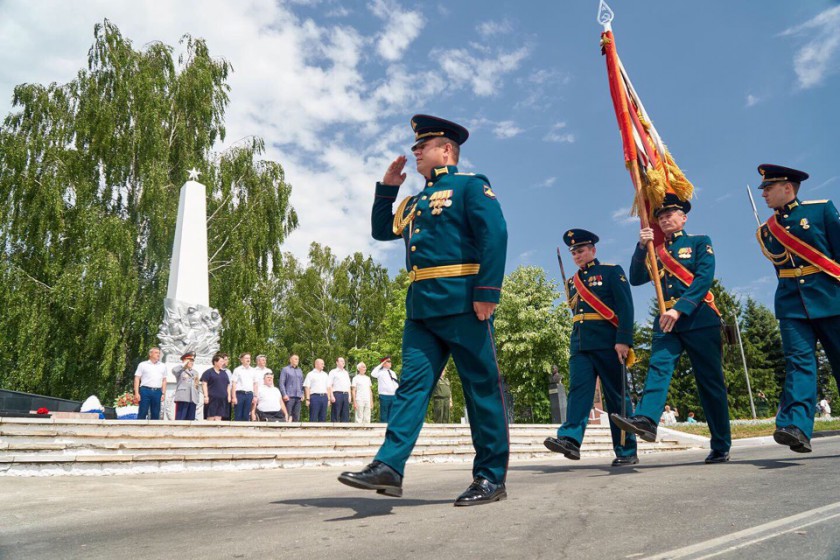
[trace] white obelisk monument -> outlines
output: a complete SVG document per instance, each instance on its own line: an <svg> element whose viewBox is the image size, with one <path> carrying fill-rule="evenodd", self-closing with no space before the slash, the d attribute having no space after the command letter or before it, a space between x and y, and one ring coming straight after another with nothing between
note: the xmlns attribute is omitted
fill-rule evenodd
<svg viewBox="0 0 840 560"><path fill-rule="evenodd" d="M189 351L196 353L195 368L199 373L211 367L211 356L218 351L221 331L221 318L219 312L209 306L209 282L207 236L206 187L197 181L200 172L192 168L189 174L189 179L181 188L167 295L164 301L164 318L157 336L169 370L180 363L180 356ZM172 401L176 380L170 372L167 384L166 419L174 418L174 405ZM199 404L197 417L203 408Z"/></svg>

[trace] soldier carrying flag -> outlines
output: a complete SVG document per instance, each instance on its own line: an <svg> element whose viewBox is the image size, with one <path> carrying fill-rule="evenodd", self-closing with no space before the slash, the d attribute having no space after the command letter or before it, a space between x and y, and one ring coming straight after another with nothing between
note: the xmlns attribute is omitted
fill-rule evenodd
<svg viewBox="0 0 840 560"><path fill-rule="evenodd" d="M687 235L683 230L691 204L693 187L676 164L653 125L618 56L611 27L613 13L603 0L600 4L598 20L605 27L601 37L602 52L606 58L610 90L622 140L625 163L630 172L636 195L634 208L641 220L640 240L632 259L629 278L632 285L640 285L652 281L656 290L660 316L654 325L650 362L643 397L633 416L611 413L612 420L622 429L636 434L646 441L655 441L658 421L664 408L673 371L682 352L687 352L692 364L701 400L711 431L711 452L706 459L707 463L728 462L731 442L727 397L722 368L721 318L710 289L714 278L715 260L711 240L706 236ZM651 212L656 223L650 223Z"/></svg>

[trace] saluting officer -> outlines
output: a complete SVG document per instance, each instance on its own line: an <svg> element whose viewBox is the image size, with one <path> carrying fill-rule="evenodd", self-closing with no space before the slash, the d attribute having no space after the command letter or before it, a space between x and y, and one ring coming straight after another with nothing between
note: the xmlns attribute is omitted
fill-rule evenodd
<svg viewBox="0 0 840 560"><path fill-rule="evenodd" d="M646 441L655 442L658 421L663 412L672 375L680 355L685 351L690 359L700 398L711 431L711 452L705 459L706 464L728 462L731 439L727 396L722 366L721 318L710 289L714 278L715 258L710 237L703 235L687 235L684 229L691 203L669 192L654 213L666 241L655 248L660 266L660 281L666 301L666 310L654 324L650 361L643 396L633 416L627 418L613 413L612 418L622 429L634 432ZM640 241L633 256L630 269L630 284L641 285L651 280L651 274L646 262L646 244L655 237L651 227L640 230Z"/></svg>
<svg viewBox="0 0 840 560"><path fill-rule="evenodd" d="M582 229L571 229L563 237L579 270L567 283L568 302L574 313L570 343L571 357L569 362L571 383L566 422L558 429L556 438L550 437L543 442L549 450L559 453L572 460L580 460L580 449L593 401L597 378L601 379L605 394L607 407L611 411L620 411L624 370L621 365L627 361L633 341L634 310L630 288L623 270L620 266L600 263L596 256L597 235ZM611 436L616 457L612 463L613 467L638 464L636 439L633 433L627 434L622 446L620 429L611 421ZM625 410L633 410L629 397L625 395Z"/></svg>
<svg viewBox="0 0 840 560"><path fill-rule="evenodd" d="M509 452L509 441L499 371L495 356L493 313L500 299L506 257L507 229L500 205L485 175L458 173L459 147L468 139L468 131L456 123L426 115L415 115L410 122L416 138L412 148L417 170L425 179L425 188L419 194L405 198L394 211L393 206L405 175L406 156L397 156L376 188L372 214L372 233L375 240L404 240L410 280L406 301L407 316L403 337L403 372L383 444L373 462L359 473L343 472L338 480L353 487L372 489L389 496L401 496L404 467L419 434L434 387L451 353L461 379L476 457L473 468L474 482L456 499L455 506L467 506L497 501L506 497L505 481Z"/></svg>
<svg viewBox="0 0 840 560"><path fill-rule="evenodd" d="M757 169L764 179L759 187L767 206L775 212L758 230L758 239L764 255L774 264L778 278L778 284L775 295L775 314L779 321L786 364L786 377L773 440L797 452L804 453L812 451L810 441L814 423L814 412L817 400L817 375L816 342L820 340L831 365L836 380L840 375L840 254L840 215L830 200L802 201L797 197L801 182L809 178L807 173L778 165L762 164Z"/></svg>

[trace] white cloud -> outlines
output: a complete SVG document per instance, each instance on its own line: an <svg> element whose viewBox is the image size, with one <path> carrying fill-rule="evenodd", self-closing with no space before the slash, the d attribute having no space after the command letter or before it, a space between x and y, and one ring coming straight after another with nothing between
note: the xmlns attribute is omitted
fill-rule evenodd
<svg viewBox="0 0 840 560"><path fill-rule="evenodd" d="M552 126L543 138L543 141L563 143L574 143L576 139L574 133L568 132L565 130L567 126L565 122L559 122Z"/></svg>
<svg viewBox="0 0 840 560"><path fill-rule="evenodd" d="M630 215L631 207L622 207L612 212L611 217L614 222L623 225L631 224L637 222L638 218Z"/></svg>
<svg viewBox="0 0 840 560"><path fill-rule="evenodd" d="M528 49L499 50L489 57L465 46L454 51L436 50L465 65L442 72L425 56L395 62L423 29L422 16L399 7L395 0L373 0L367 7L376 13L396 16L399 24L383 34L371 36L344 18L347 14L337 1L322 4L331 16L315 20L300 16L296 4L250 0L234 3L223 0L183 0L179 2L91 0L84 2L0 0L0 115L7 114L14 84L68 82L87 64L87 52L93 40L93 26L107 16L138 49L155 40L175 47L184 33L206 39L211 55L231 61L235 71L229 76L230 100L226 113L227 140L216 147L222 151L243 137L258 136L265 139L267 148L264 158L280 162L293 189L292 201L301 221L282 249L304 257L312 241L330 245L340 257L358 250L378 258L399 252L399 243L385 244L371 240L369 218L374 185L395 155L404 153L412 138L407 119L421 102L438 95L455 95L467 101L503 87L505 75L518 68ZM402 192L420 190L420 180L411 171ZM500 123L488 123L489 129L505 136ZM390 35L395 29L401 29L401 40ZM463 159L462 168L469 169L469 160Z"/></svg>
<svg viewBox="0 0 840 560"><path fill-rule="evenodd" d="M735 287L731 290L739 299L751 297L756 300L761 302L765 302L772 299L772 294L774 290L777 278L773 275L767 275L756 279L745 285Z"/></svg>
<svg viewBox="0 0 840 560"><path fill-rule="evenodd" d="M838 71L837 59L840 54L840 5L825 10L807 22L783 31L782 36L804 35L808 41L794 54L794 69L797 75L799 88L807 89L821 84L826 76Z"/></svg>
<svg viewBox="0 0 840 560"><path fill-rule="evenodd" d="M374 0L368 7L374 15L383 21L385 30L377 39L377 53L388 61L398 61L410 45L420 34L425 22L421 14L416 11L404 11L395 0Z"/></svg>
<svg viewBox="0 0 840 560"><path fill-rule="evenodd" d="M440 48L433 52L433 58L439 60L441 69L445 72L451 83L457 86L469 85L476 96L489 96L495 94L499 87L499 80L505 75L517 69L522 61L529 55L528 47L522 47L511 51L498 51L496 56L481 56L462 48L446 50Z"/></svg>
<svg viewBox="0 0 840 560"><path fill-rule="evenodd" d="M524 129L518 127L514 121L506 120L498 123L493 130L493 134L498 138L503 139L507 139L512 138L524 132Z"/></svg>
<svg viewBox="0 0 840 560"><path fill-rule="evenodd" d="M513 30L513 26L510 21L506 20L498 21L491 21L493 20L480 23L476 26L476 31L482 35L499 35L511 33Z"/></svg>
<svg viewBox="0 0 840 560"><path fill-rule="evenodd" d="M532 186L531 188L537 188L535 189L544 188L549 188L555 185L557 180L557 176L553 176L547 178Z"/></svg>
<svg viewBox="0 0 840 560"><path fill-rule="evenodd" d="M519 254L518 258L521 263L527 264L531 262L531 258L536 254L536 250L527 250Z"/></svg>
<svg viewBox="0 0 840 560"><path fill-rule="evenodd" d="M521 134L526 131L519 126L512 120L495 121L484 117L472 119L467 121L468 128L474 132L481 129L489 128L494 136L499 139L509 139Z"/></svg>
<svg viewBox="0 0 840 560"><path fill-rule="evenodd" d="M835 182L840 176L833 176L828 179L824 181L816 186L806 190L809 191L814 191L819 190Z"/></svg>
<svg viewBox="0 0 840 560"><path fill-rule="evenodd" d="M746 107L752 107L759 103L762 99L758 97L751 94L747 94L745 104Z"/></svg>

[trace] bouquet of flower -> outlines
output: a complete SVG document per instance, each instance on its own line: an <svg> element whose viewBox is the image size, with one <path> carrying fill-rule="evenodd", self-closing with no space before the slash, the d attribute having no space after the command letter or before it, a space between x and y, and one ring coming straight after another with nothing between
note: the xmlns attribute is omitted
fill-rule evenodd
<svg viewBox="0 0 840 560"><path fill-rule="evenodd" d="M117 396L114 403L114 407L121 407L139 405L139 400L135 399L133 392L128 391Z"/></svg>

